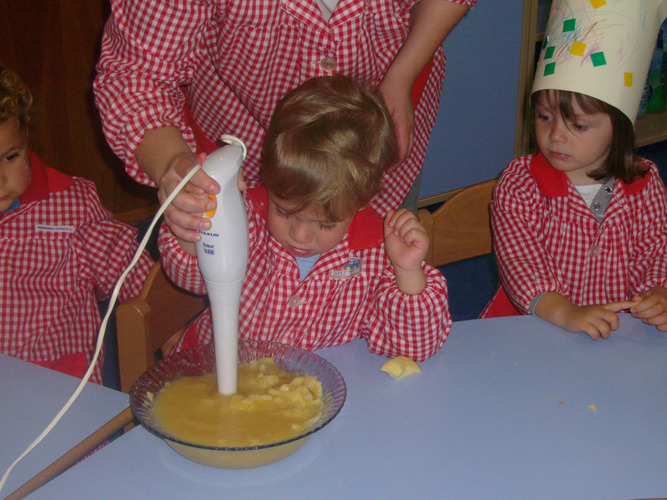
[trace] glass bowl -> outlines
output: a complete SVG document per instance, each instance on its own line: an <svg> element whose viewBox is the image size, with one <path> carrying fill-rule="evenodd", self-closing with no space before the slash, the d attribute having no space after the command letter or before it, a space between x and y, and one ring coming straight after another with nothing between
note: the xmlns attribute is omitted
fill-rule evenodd
<svg viewBox="0 0 667 500"><path fill-rule="evenodd" d="M153 420L153 397L167 382L183 376L196 376L215 371L215 355L213 345L198 346L169 356L146 370L135 383L130 392L130 405L133 413L142 426L150 432L166 441L176 452L193 461L210 466L225 468L245 468L261 466L283 459L298 450L310 436L328 424L340 411L346 398L346 385L339 371L325 359L311 352L289 345L268 341L239 339L238 359L241 363L265 357L274 358L277 363L288 371L298 372L302 375L314 375L321 381L323 405L321 417L299 435L283 441L250 447L218 447L189 443L170 436Z"/></svg>

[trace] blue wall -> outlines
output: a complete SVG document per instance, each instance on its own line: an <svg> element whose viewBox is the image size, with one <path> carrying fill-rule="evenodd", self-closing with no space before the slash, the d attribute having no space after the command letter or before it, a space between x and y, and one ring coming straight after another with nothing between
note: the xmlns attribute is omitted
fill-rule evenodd
<svg viewBox="0 0 667 500"><path fill-rule="evenodd" d="M425 158L420 197L425 197L497 177L505 166L513 159L523 10L523 0L480 0L475 8L468 13L445 41L444 47L447 58L447 70L439 113Z"/></svg>

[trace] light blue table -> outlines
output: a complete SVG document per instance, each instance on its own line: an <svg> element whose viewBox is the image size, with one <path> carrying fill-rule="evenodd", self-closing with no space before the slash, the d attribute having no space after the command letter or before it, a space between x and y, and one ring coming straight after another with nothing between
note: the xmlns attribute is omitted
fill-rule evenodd
<svg viewBox="0 0 667 500"><path fill-rule="evenodd" d="M80 380L0 353L0 478L14 461L46 427L73 393ZM70 409L46 438L20 462L14 468L0 494L3 498L27 481L127 407L130 402L127 395L89 382Z"/></svg>
<svg viewBox="0 0 667 500"><path fill-rule="evenodd" d="M422 374L397 382L378 370L386 360L368 352L364 341L319 351L342 372L348 387L348 398L340 414L295 454L281 462L254 469L226 471L189 462L144 429L138 427L40 489L31 498L85 498L192 498L359 499L584 498L625 499L667 495L667 335L624 315L620 329L608 341L593 341L583 334L568 334L532 316L455 323L443 350L422 365Z"/></svg>

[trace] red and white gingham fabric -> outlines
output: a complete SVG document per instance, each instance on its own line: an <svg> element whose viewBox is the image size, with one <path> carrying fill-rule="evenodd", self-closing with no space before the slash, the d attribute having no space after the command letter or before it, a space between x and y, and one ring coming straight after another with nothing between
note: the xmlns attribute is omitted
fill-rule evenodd
<svg viewBox="0 0 667 500"><path fill-rule="evenodd" d="M601 225L564 174L551 167L542 154L522 157L512 162L504 171L495 189L491 209L495 249L502 283L509 297L522 313L527 314L531 300L541 293L551 291L562 294L575 304L582 306L628 300L635 295L655 286L667 287L667 192L655 165L644 159L641 164L650 169L647 176L628 185L619 180L615 181L613 195Z"/></svg>
<svg viewBox="0 0 667 500"><path fill-rule="evenodd" d="M108 299L118 279L131 260L137 247L136 229L112 219L112 214L102 206L93 182L80 178L73 178L43 166L36 156L31 155L32 184L49 185L42 198L24 203L17 209L0 215L0 352L19 358L48 365L62 359L65 366L80 353L91 362L101 320L98 301ZM146 252L129 275L119 295L121 300L137 295L153 263ZM90 380L102 383L102 354ZM53 179L60 183L55 189Z"/></svg>
<svg viewBox="0 0 667 500"><path fill-rule="evenodd" d="M196 147L192 131L186 124L183 111L186 102L196 124L214 141L222 134L231 134L246 142L250 154L243 167L246 179L251 185L258 180L260 148L268 122L279 99L287 92L312 77L340 72L377 86L407 36L410 12L417 0L341 0L327 25L316 2L303 0L185 0L178 2L147 0L111 0L112 15L106 25L94 88L106 137L115 153L126 163L126 169L135 180L147 184L153 183L137 166L133 155L146 130L168 126L178 127L194 151ZM415 138L412 153L401 166L385 178L386 189L372 202L381 214L399 205L421 168L429 138L437 113L445 71L444 51L439 48L415 113ZM477 0L453 0L472 7Z"/></svg>
<svg viewBox="0 0 667 500"><path fill-rule="evenodd" d="M291 344L309 350L341 344L361 337L366 338L370 351L390 357L402 354L420 362L434 354L444 343L451 327L445 278L438 270L424 264L427 277L427 288L418 296L404 294L397 287L394 274L382 243L382 220L376 212L368 209L364 215L369 217L364 223L351 225L351 229L338 246L320 258L304 281L299 281L299 271L294 257L270 236L265 222L266 210L265 203L254 201L267 196L263 187L249 191L246 202L249 217L250 253L241 300L239 334L240 338L257 338ZM163 224L158 242L166 272L176 284L195 293L204 294L206 289L195 259L182 251L167 226ZM212 342L211 312L207 310L187 332L180 348ZM350 277L340 278L340 271L351 262L351 258L359 258L361 272ZM370 234L380 235L375 244L364 243Z"/></svg>

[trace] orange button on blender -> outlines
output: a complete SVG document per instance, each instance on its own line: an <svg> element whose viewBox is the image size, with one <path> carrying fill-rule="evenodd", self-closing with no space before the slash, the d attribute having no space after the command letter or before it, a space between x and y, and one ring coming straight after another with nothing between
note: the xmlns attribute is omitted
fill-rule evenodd
<svg viewBox="0 0 667 500"><path fill-rule="evenodd" d="M205 215L209 218L212 218L215 214L217 209L217 204L215 208L206 212L205 211ZM216 200L216 199L215 195L211 194L208 196L214 200Z"/></svg>

